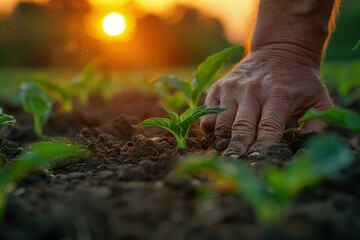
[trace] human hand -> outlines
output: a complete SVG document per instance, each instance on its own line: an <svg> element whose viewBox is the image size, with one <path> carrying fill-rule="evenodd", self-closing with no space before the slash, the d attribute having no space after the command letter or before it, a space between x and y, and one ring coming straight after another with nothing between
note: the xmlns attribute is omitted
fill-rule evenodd
<svg viewBox="0 0 360 240"><path fill-rule="evenodd" d="M250 54L245 60L222 79L214 84L206 98L205 103L210 107L228 108L224 113L217 115L209 115L202 118L200 126L205 133L214 132L217 140L230 139L230 143L223 155L236 158L251 156L262 157L270 146L280 141L288 118L292 117L297 120L311 107L321 111L334 106L320 75L318 66L304 63L303 61L294 61L278 56L273 56L259 52ZM300 132L319 132L325 128L326 124L320 121L310 121L300 127Z"/></svg>

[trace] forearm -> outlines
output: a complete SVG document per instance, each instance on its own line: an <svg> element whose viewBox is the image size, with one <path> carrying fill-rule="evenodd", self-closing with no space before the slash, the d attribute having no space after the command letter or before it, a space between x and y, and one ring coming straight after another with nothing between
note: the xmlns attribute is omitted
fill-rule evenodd
<svg viewBox="0 0 360 240"><path fill-rule="evenodd" d="M249 46L251 52L261 55L266 54L280 61L286 61L315 66L319 66L328 41L335 24L335 19L341 0L260 0L257 20L253 32Z"/></svg>

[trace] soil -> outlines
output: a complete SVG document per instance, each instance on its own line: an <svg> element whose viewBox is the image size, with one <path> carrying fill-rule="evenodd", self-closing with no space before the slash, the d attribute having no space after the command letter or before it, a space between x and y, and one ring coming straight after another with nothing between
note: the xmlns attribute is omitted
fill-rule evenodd
<svg viewBox="0 0 360 240"><path fill-rule="evenodd" d="M176 143L174 138L163 130L155 128L134 129L130 126L146 118L165 115L156 98L132 92L120 94L110 102L105 102L97 97L92 98L88 107L76 106L73 113L66 114L57 112L51 116L44 130L46 136L56 138L69 138L90 150L93 154L86 159L75 161L65 161L49 169L37 171L19 181L15 190L10 194L7 209L3 220L0 224L0 240L23 240L42 239L61 240L124 239L128 240L145 239L153 240L238 239L250 240L255 239L267 240L294 239L360 239L360 136L343 129L332 127L328 130L341 134L351 147L356 157L355 163L336 176L306 190L297 198L291 210L283 221L269 226L264 226L257 223L251 207L239 196L231 194L224 194L205 202L198 201L197 189L203 183L195 178L176 178L173 174L173 170L181 156L190 152L207 153L224 149L225 142L215 143L212 136L203 137L196 126L192 129L186 151L176 151ZM7 129L0 138L0 150L7 164L15 159L28 144L41 140L33 132L31 118L18 107L12 107L4 103L0 103L6 113L16 116L17 124ZM296 152L305 151L303 147L308 136L293 137L293 132L290 128L284 136L282 142L270 148L265 158L257 161L248 160L252 167L268 163L283 165L290 161Z"/></svg>

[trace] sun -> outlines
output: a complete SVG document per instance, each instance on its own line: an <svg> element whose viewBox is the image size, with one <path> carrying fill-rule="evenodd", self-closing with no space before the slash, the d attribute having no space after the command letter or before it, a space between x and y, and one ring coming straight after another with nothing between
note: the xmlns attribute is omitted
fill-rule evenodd
<svg viewBox="0 0 360 240"><path fill-rule="evenodd" d="M110 13L104 17L102 25L103 27L103 31L108 35L114 37L119 36L125 32L126 28L126 21L123 15L119 13L113 12L111 13Z"/></svg>

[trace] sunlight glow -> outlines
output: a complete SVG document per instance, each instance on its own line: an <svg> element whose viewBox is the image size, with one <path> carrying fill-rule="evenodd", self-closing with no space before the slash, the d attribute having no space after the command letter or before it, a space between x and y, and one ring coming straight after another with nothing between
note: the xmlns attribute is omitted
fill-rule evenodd
<svg viewBox="0 0 360 240"><path fill-rule="evenodd" d="M102 24L104 32L110 36L118 36L125 32L126 26L126 22L124 16L118 13L113 12L105 16L105 17L103 20L103 24Z"/></svg>
<svg viewBox="0 0 360 240"><path fill-rule="evenodd" d="M19 2L29 2L38 4L42 4L47 3L51 0L0 0L0 16L5 16L11 13L16 6Z"/></svg>
<svg viewBox="0 0 360 240"><path fill-rule="evenodd" d="M122 7L128 3L130 1L128 0L88 0L88 1L92 6L109 9L112 8L112 9Z"/></svg>
<svg viewBox="0 0 360 240"><path fill-rule="evenodd" d="M136 23L136 18L140 18L147 14L154 14L160 16L166 21L171 21L171 17L177 14L175 10L177 6L184 6L196 9L206 16L218 19L222 23L227 39L234 43L244 43L249 31L248 27L251 19L250 17L258 0L236 0L231 1L207 0L87 0L91 6L91 11L86 18L92 21L90 26L86 26L89 30L89 34L94 37L106 40L119 40L130 39L133 34ZM55 0L0 0L0 17L9 15L19 2L30 2L40 4L53 2ZM103 26L103 14L112 11L120 11L127 14L123 16L125 19L125 26L120 27L119 24L106 24L107 26ZM117 33L122 29L123 33Z"/></svg>
<svg viewBox="0 0 360 240"><path fill-rule="evenodd" d="M86 25L86 30L90 37L104 41L109 42L117 41L126 42L131 40L135 32L136 24L136 19L134 15L130 12L123 11L119 12L112 12L106 11L100 8L95 9L89 12L86 16L84 20L87 24Z"/></svg>

